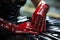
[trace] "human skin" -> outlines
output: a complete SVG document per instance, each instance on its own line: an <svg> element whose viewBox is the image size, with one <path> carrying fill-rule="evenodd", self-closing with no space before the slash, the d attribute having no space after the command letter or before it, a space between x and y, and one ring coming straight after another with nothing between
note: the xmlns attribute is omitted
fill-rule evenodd
<svg viewBox="0 0 60 40"><path fill-rule="evenodd" d="M37 7L38 3L42 0L31 0L35 7Z"/></svg>

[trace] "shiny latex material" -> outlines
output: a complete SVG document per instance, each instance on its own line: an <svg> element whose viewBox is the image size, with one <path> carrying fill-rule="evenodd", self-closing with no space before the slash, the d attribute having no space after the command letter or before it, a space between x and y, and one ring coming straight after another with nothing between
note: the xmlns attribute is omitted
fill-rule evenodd
<svg viewBox="0 0 60 40"><path fill-rule="evenodd" d="M13 33L20 34L24 33L27 34L25 33L34 34L39 34L36 32L32 31L32 28L29 28L30 24L30 22L27 22L20 24L17 25L7 21L1 18L0 19L0 27L4 28L2 29L7 29L9 31Z"/></svg>
<svg viewBox="0 0 60 40"><path fill-rule="evenodd" d="M12 32L20 34L21 33L25 33L34 34L38 34L44 32L42 31L46 32L46 14L48 11L49 6L43 1L41 1L33 14L31 22L25 22L21 24L16 25L7 21L2 19L1 17L0 20L0 26L4 26L2 27L5 28Z"/></svg>
<svg viewBox="0 0 60 40"><path fill-rule="evenodd" d="M49 6L43 1L41 1L33 14L31 22L32 28L36 30L35 31L39 32L40 33L44 31L42 30L46 31L46 13L48 12Z"/></svg>

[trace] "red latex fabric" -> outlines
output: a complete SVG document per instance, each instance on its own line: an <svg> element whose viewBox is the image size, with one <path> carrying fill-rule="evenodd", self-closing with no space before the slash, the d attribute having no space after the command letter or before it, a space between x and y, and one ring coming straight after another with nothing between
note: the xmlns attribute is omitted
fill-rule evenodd
<svg viewBox="0 0 60 40"><path fill-rule="evenodd" d="M40 33L44 31L45 33L46 29L46 13L48 12L49 6L43 1L41 1L35 11L32 17L32 21L31 22L32 28L36 31Z"/></svg>
<svg viewBox="0 0 60 40"><path fill-rule="evenodd" d="M35 11L33 14L31 22L26 22L26 23L23 23L19 25L20 28L16 28L20 30L25 31L25 32L32 32L33 33L34 32L36 34L36 33L38 34L43 32L46 32L46 14L48 12L49 6L44 1L41 1L37 7ZM20 26L21 26L21 27Z"/></svg>
<svg viewBox="0 0 60 40"><path fill-rule="evenodd" d="M5 28L12 32L20 34L21 33L25 33L34 34L38 34L43 32L44 31L45 33L46 29L46 14L48 10L49 6L43 1L41 1L37 7L34 13L33 14L31 22L27 22L20 24L16 25L9 22L0 18L0 26L4 26L2 27Z"/></svg>
<svg viewBox="0 0 60 40"><path fill-rule="evenodd" d="M9 22L1 18L0 19L0 28L3 27L1 28L6 29L13 33L20 34L24 33L27 34L25 33L34 34L38 34L38 33L31 30L33 29L29 27L31 23L29 22L27 22L20 24L17 25Z"/></svg>

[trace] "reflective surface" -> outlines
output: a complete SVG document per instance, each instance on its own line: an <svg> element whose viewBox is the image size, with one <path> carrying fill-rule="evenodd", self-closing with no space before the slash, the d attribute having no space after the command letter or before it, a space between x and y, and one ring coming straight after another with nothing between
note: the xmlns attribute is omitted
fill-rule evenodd
<svg viewBox="0 0 60 40"><path fill-rule="evenodd" d="M0 39L3 40L59 40L60 38L60 26L56 25L58 26L50 25L49 21L48 23L47 21L48 26L47 24L47 32L39 34L40 35L36 35L24 34L20 34L16 35L18 34L13 34L6 30L1 28L0 31ZM30 19L29 17L28 19Z"/></svg>

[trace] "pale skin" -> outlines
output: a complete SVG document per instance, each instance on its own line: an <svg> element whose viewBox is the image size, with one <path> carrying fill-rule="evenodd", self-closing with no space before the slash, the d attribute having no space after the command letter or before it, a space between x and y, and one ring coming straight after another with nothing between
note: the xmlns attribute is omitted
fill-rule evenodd
<svg viewBox="0 0 60 40"><path fill-rule="evenodd" d="M41 0L31 0L32 2L35 6L36 7Z"/></svg>
<svg viewBox="0 0 60 40"><path fill-rule="evenodd" d="M60 19L60 14L56 13L48 13L47 15L52 17ZM35 6L36 7L41 0L31 0Z"/></svg>

